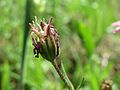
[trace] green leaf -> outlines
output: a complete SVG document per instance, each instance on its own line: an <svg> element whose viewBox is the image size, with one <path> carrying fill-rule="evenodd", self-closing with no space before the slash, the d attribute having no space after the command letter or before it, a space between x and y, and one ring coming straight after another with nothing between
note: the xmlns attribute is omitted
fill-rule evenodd
<svg viewBox="0 0 120 90"><path fill-rule="evenodd" d="M9 86L10 76L10 68L8 63L6 61L4 65L3 64L2 75L2 90L9 90L10 84Z"/></svg>
<svg viewBox="0 0 120 90"><path fill-rule="evenodd" d="M79 84L77 88L77 90L81 90L80 89L84 82L84 77L83 77Z"/></svg>
<svg viewBox="0 0 120 90"><path fill-rule="evenodd" d="M82 41L82 43L84 46L86 50L88 56L91 56L93 54L95 46L94 42L94 38L89 28L88 26L87 28L87 25L81 22L78 22L78 33Z"/></svg>

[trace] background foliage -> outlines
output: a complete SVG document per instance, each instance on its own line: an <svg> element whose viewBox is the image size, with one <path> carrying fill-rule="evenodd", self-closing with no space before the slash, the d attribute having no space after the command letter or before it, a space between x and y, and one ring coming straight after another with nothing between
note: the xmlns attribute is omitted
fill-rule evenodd
<svg viewBox="0 0 120 90"><path fill-rule="evenodd" d="M27 46L23 49L26 49L25 67L24 80L25 90L66 90L66 88L51 64L42 58L37 58L39 59L34 58L32 49L33 47L31 43L31 39L26 29L28 29L26 22L26 17L30 17L29 18L28 22L34 19L34 16L36 16L40 19L44 18L47 22L50 16L54 17L53 18L53 23L56 27L60 37L61 47L61 52L60 59L64 61L65 68L69 77L72 81L75 87L79 84L83 77L85 79L82 85L81 90L99 90L101 84L103 80L107 79L111 79L113 83L112 90L120 90L120 60L119 62L120 54L120 44L119 40L120 40L119 34L114 35L109 32L112 30L110 26L112 22L116 21L120 19L120 9L119 0L27 0L30 2L26 2L25 0L0 0L0 90L14 90L18 89L19 85L20 75L22 52L23 53L22 49L25 41ZM25 40L26 37L26 42Z"/></svg>

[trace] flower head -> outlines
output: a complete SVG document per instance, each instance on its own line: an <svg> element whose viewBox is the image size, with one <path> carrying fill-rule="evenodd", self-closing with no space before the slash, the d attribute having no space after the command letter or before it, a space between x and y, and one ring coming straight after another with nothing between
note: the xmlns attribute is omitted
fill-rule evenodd
<svg viewBox="0 0 120 90"><path fill-rule="evenodd" d="M120 32L120 21L118 21L113 23L112 22L112 26L116 27L115 31L114 29L113 32L114 33Z"/></svg>
<svg viewBox="0 0 120 90"><path fill-rule="evenodd" d="M37 18L35 16L35 23L34 20L31 24L30 22L29 24L31 28L32 43L34 47L33 52L34 50L35 57L39 57L39 53L43 58L45 58L46 60L53 61L59 54L60 45L59 44L58 35L55 28L52 24L52 18L50 18L48 23L47 23L43 20L42 19L40 23L37 22Z"/></svg>

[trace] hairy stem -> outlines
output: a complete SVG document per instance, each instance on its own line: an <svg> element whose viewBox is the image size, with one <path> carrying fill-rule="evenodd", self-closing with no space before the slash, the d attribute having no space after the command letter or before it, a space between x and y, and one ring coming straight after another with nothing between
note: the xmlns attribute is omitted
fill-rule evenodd
<svg viewBox="0 0 120 90"><path fill-rule="evenodd" d="M61 63L61 70L66 79L68 84L70 88L70 90L74 90L74 87L72 83L68 77L65 70L62 62Z"/></svg>
<svg viewBox="0 0 120 90"><path fill-rule="evenodd" d="M55 61L51 63L53 64L53 65L59 75L65 84L68 88L70 90L74 90L74 88L66 73L64 67L62 63L59 65L61 65L61 69Z"/></svg>

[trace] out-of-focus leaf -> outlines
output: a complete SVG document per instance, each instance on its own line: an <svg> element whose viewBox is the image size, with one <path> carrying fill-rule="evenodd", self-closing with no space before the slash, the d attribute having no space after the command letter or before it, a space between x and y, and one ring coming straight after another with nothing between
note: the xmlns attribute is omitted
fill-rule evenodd
<svg viewBox="0 0 120 90"><path fill-rule="evenodd" d="M80 37L85 48L88 55L89 56L91 56L93 54L95 46L94 42L94 38L89 28L90 27L88 27L82 22L78 22L78 27L77 31L78 29L78 33Z"/></svg>
<svg viewBox="0 0 120 90"><path fill-rule="evenodd" d="M9 85L10 79L10 68L8 63L6 61L4 65L3 64L2 73L2 90L9 90L10 88L10 83Z"/></svg>

